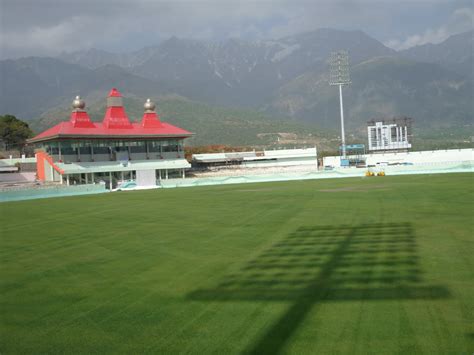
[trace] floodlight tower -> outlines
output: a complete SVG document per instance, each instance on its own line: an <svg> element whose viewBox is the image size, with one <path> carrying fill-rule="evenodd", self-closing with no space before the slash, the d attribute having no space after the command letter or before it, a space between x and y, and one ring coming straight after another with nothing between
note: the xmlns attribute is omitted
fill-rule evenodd
<svg viewBox="0 0 474 355"><path fill-rule="evenodd" d="M341 130L342 152L342 157L346 159L346 145L345 141L344 118L343 104L342 91L342 86L347 85L351 83L350 79L349 70L349 63L348 52L344 50L339 51L333 52L332 51L330 61L330 73L329 84L335 86L339 86L340 109L341 123Z"/></svg>

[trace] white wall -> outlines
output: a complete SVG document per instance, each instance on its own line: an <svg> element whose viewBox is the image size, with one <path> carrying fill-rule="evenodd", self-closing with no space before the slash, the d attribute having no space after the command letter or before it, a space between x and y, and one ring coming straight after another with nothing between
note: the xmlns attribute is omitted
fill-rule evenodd
<svg viewBox="0 0 474 355"><path fill-rule="evenodd" d="M338 156L328 156L323 158L323 166L327 166L340 167L340 157Z"/></svg>
<svg viewBox="0 0 474 355"><path fill-rule="evenodd" d="M257 156L255 151L247 152L236 152L220 153L198 154L194 154L193 158L197 160L204 160L219 159L223 160L231 158L243 158L244 161L255 161L262 160L266 158L277 159L282 159L301 158L305 159L310 158L316 159L317 155L316 147L313 148L295 149L264 150L262 156Z"/></svg>
<svg viewBox="0 0 474 355"><path fill-rule="evenodd" d="M395 153L373 154L367 155L367 164L373 165L379 162L386 162L390 163L405 162L416 164L436 163L447 162L468 161L474 159L474 149L454 149L450 150L425 151L413 152Z"/></svg>
<svg viewBox="0 0 474 355"><path fill-rule="evenodd" d="M471 149L462 149L440 150L430 151L408 152L391 153L371 154L366 155L367 165L375 165L378 163L390 163L388 164L399 163L426 164L431 164L447 162L453 162L474 161L474 149L470 148ZM324 166L329 166L340 167L340 156L323 157L323 162Z"/></svg>
<svg viewBox="0 0 474 355"><path fill-rule="evenodd" d="M296 149L274 150L265 150L264 153L265 157L280 158L289 158L310 157L314 157L315 160L316 158L317 152L316 147L312 147L314 148Z"/></svg>
<svg viewBox="0 0 474 355"><path fill-rule="evenodd" d="M147 170L137 170L136 173L136 182L137 186L156 186L156 170L154 169L151 169Z"/></svg>
<svg viewBox="0 0 474 355"><path fill-rule="evenodd" d="M34 182L36 178L36 173L34 172L27 172L23 173L16 173L0 174L0 182Z"/></svg>

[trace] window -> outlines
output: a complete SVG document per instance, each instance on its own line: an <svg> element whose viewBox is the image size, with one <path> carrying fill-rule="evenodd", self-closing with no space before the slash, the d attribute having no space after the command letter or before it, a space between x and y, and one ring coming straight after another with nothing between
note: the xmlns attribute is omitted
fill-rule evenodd
<svg viewBox="0 0 474 355"><path fill-rule="evenodd" d="M163 147L163 152L177 152L178 150L178 148L176 144L172 145L168 145Z"/></svg>
<svg viewBox="0 0 474 355"><path fill-rule="evenodd" d="M91 154L91 150L90 146L83 146L85 147L81 147L79 148L79 152L82 156L82 154L88 155L86 154Z"/></svg>
<svg viewBox="0 0 474 355"><path fill-rule="evenodd" d="M71 147L63 147L65 148L61 148L61 151L62 155L75 155L77 154L75 149Z"/></svg>
<svg viewBox="0 0 474 355"><path fill-rule="evenodd" d="M149 148L149 152L160 152L161 143L158 141L149 141L148 144Z"/></svg>
<svg viewBox="0 0 474 355"><path fill-rule="evenodd" d="M97 146L99 147L94 147L94 154L110 154L110 150L108 146L107 147L103 146Z"/></svg>
<svg viewBox="0 0 474 355"><path fill-rule="evenodd" d="M178 145L176 140L171 140L167 141L163 141L162 146L163 152L177 152L178 150Z"/></svg>
<svg viewBox="0 0 474 355"><path fill-rule="evenodd" d="M397 141L397 131L398 127L396 126L392 126L391 129L391 141L393 142Z"/></svg>
<svg viewBox="0 0 474 355"><path fill-rule="evenodd" d="M138 141L134 142L129 142L131 143L130 148L131 153L146 153L146 146L144 141Z"/></svg>

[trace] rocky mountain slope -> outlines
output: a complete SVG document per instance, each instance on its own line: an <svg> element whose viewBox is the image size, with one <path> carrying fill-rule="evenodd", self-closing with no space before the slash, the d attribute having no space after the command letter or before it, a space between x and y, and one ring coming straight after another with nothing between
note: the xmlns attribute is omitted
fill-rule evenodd
<svg viewBox="0 0 474 355"><path fill-rule="evenodd" d="M67 107L72 97L79 94L91 102L104 95L113 86L118 87L126 97L157 97L172 94L209 105L246 108L263 112L273 117L284 117L296 122L305 122L333 131L339 128L338 91L327 83L328 59L332 50L345 49L350 53L352 84L344 89L345 111L348 128L354 132L362 132L368 119L405 115L415 118L415 129L450 127L472 127L473 105L472 47L473 32L452 36L442 43L417 47L404 51L396 52L360 31L320 30L274 40L252 42L232 39L219 43L185 39L171 38L157 46L145 48L134 53L114 54L99 50L93 50L62 54L59 58L27 58L0 61L1 86L0 113L10 113L31 121L58 107ZM197 110L196 120L201 119Z"/></svg>
<svg viewBox="0 0 474 355"><path fill-rule="evenodd" d="M352 69L352 83L343 89L344 104L347 109L346 124L350 130L364 130L366 121L370 118L408 115L415 118L415 126L419 129L434 127L446 127L472 124L472 103L473 81L467 78L447 70L436 64L421 63L395 57L377 57L356 65ZM326 77L316 72L308 72L291 81L279 89L268 109L274 112L309 122L316 122L323 127L333 127L339 113L338 98L338 88L328 86Z"/></svg>
<svg viewBox="0 0 474 355"><path fill-rule="evenodd" d="M410 48L399 52L400 56L411 59L416 61L439 64L445 68L456 72L462 75L466 75L472 78L474 75L474 31L470 31L464 33L453 35L443 42L439 44L427 44Z"/></svg>
<svg viewBox="0 0 474 355"><path fill-rule="evenodd" d="M316 31L284 38L274 41L264 41L250 42L232 39L218 43L184 39L172 38L155 47L149 47L134 53L124 54L115 57L110 53L95 50L60 56L63 60L92 69L107 63L119 65L137 75L160 82L163 86L193 99L215 104L258 107L271 98L274 91L282 85L308 71L324 72L327 68L327 59L332 51L342 48L347 49L351 54L351 63L356 64L375 56L395 54L395 52L361 31L343 31L328 29L321 29Z"/></svg>
<svg viewBox="0 0 474 355"><path fill-rule="evenodd" d="M338 139L334 133L324 133L313 125L290 121L280 118L270 118L259 112L248 109L232 109L220 107L215 107L176 96L163 96L152 98L157 104L157 111L161 120L184 128L194 133L193 137L187 140L188 145L195 145L223 144L235 146L270 146L274 145L301 146L313 146L317 145L322 149L335 149ZM44 113L39 119L32 122L31 126L37 133L69 118L70 110L66 104L62 107L50 110ZM132 97L125 97L124 103L127 114L132 121L138 121L142 119L144 98ZM87 111L93 121L101 121L105 112L105 95L94 102L88 102Z"/></svg>

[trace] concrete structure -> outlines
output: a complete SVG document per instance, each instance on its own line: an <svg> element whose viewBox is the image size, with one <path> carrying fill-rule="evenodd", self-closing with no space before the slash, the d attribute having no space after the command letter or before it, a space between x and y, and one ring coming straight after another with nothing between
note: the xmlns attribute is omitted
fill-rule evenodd
<svg viewBox="0 0 474 355"><path fill-rule="evenodd" d="M251 168L258 167L292 166L301 165L310 165L317 166L317 150L315 146L314 148L296 149L269 150L240 152L217 153L205 154L194 154L192 160L193 166L199 168L221 167L238 165L238 166Z"/></svg>
<svg viewBox="0 0 474 355"><path fill-rule="evenodd" d="M467 149L461 149L439 150L429 151L407 152L385 153L367 154L365 157L367 167L379 167L399 165L432 165L450 163L474 162L474 149L469 148ZM323 162L324 166L329 166L337 168L341 166L340 161L342 157L336 156L323 157Z"/></svg>
<svg viewBox="0 0 474 355"><path fill-rule="evenodd" d="M397 150L406 151L411 148L411 119L407 118L402 118L400 119L395 119L388 121L369 121L367 129L368 131L368 150L373 152L376 151L392 151Z"/></svg>
<svg viewBox="0 0 474 355"><path fill-rule="evenodd" d="M185 178L185 170L191 166L184 158L184 139L190 137L192 133L167 123L161 122L155 110L155 105L148 99L144 106L145 110L141 122L134 123L130 122L123 106L122 96L115 87L108 95L106 112L102 122L92 122L85 110L85 102L78 97L73 102L73 109L69 121L60 123L28 141L36 146L37 174L39 181L55 181L66 185L88 184L105 180L109 189L115 188L125 181L136 180L142 186L155 186L163 179L174 177Z"/></svg>
<svg viewBox="0 0 474 355"><path fill-rule="evenodd" d="M34 166L35 163L36 165L36 158L26 158L24 154L21 158L15 158L11 157L7 159L0 159L0 174L3 173L9 173L18 172L19 170L18 166L28 164Z"/></svg>

